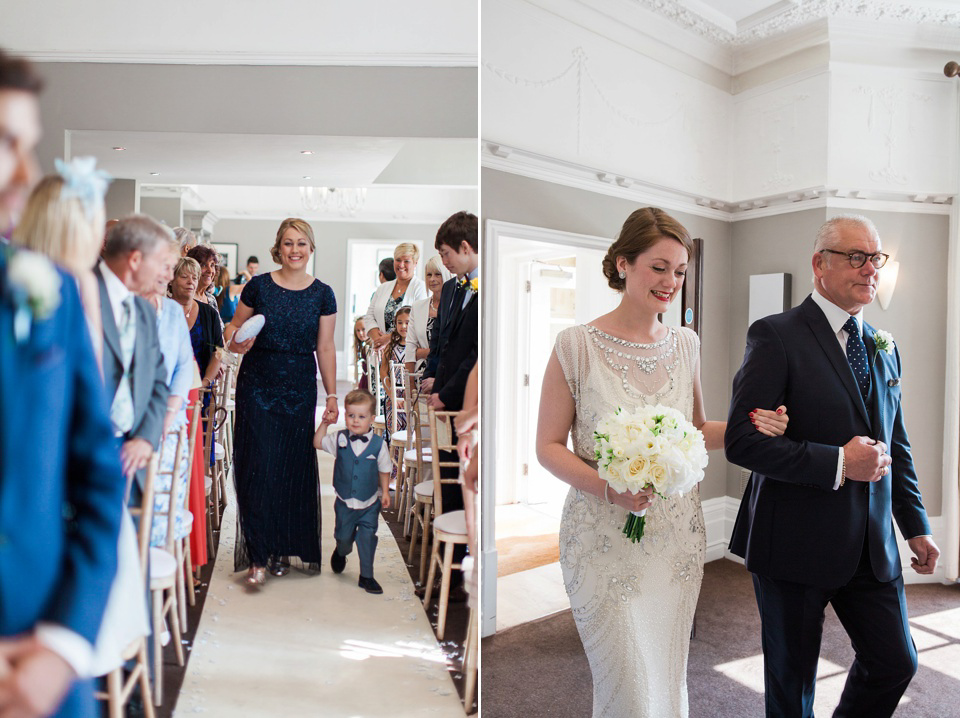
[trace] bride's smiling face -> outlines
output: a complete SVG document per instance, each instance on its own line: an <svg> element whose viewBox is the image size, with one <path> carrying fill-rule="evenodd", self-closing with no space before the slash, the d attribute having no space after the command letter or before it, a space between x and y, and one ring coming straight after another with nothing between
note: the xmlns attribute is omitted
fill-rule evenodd
<svg viewBox="0 0 960 718"><path fill-rule="evenodd" d="M632 265L623 257L617 257L617 270L626 273L624 294L642 306L647 307L657 313L662 313L679 294L682 287L689 260L688 252L681 242L671 238L661 238L645 252L637 256Z"/></svg>

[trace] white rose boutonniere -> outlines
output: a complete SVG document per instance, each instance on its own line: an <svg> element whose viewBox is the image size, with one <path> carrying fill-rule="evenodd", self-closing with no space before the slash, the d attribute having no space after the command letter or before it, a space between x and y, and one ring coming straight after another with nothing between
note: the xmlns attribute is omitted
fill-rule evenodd
<svg viewBox="0 0 960 718"><path fill-rule="evenodd" d="M14 307L14 333L17 343L23 343L29 337L32 321L46 319L56 310L60 303L61 279L51 261L41 254L24 250L20 250L13 254L8 264L8 283Z"/></svg>
<svg viewBox="0 0 960 718"><path fill-rule="evenodd" d="M895 343L892 334L883 330L876 330L873 336L874 343L876 348L874 354L873 360L876 361L878 354L882 351L889 355L893 354Z"/></svg>

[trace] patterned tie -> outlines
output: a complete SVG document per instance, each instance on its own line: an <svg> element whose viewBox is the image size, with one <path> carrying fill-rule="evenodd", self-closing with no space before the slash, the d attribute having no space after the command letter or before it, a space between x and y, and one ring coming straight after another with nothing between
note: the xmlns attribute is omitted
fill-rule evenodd
<svg viewBox="0 0 960 718"><path fill-rule="evenodd" d="M848 360L863 397L865 401L869 393L871 381L870 376L870 368L865 345L858 324L852 315L842 327L847 333L846 352Z"/></svg>
<svg viewBox="0 0 960 718"><path fill-rule="evenodd" d="M123 366L123 373L120 379L110 410L110 418L115 430L119 433L125 434L133 428L134 412L133 404L131 368L136 335L136 327L134 317L133 297L131 294L122 301L122 316L118 329Z"/></svg>

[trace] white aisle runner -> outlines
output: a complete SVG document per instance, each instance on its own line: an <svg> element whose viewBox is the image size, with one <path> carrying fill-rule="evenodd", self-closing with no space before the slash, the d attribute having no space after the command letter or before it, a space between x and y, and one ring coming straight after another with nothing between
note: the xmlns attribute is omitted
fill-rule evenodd
<svg viewBox="0 0 960 718"><path fill-rule="evenodd" d="M292 570L286 577L270 577L259 591L243 586L245 572L233 573L236 515L232 486L229 506L224 514L219 553L175 715L236 716L354 718L440 716L461 717L464 713L443 655L412 584L396 542L381 516L375 574L385 593L371 596L357 586L359 567L355 549L343 574L335 575L329 567L334 522L331 456L320 452L324 563L320 576L308 577Z"/></svg>

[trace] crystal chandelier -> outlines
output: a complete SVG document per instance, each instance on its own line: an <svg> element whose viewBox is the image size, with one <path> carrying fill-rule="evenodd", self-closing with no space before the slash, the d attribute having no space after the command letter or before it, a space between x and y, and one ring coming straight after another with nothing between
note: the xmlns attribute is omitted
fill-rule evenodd
<svg viewBox="0 0 960 718"><path fill-rule="evenodd" d="M310 187L300 186L300 194L301 204L307 210L314 212L338 211L342 214L353 216L365 203L367 192L367 188L342 188Z"/></svg>

